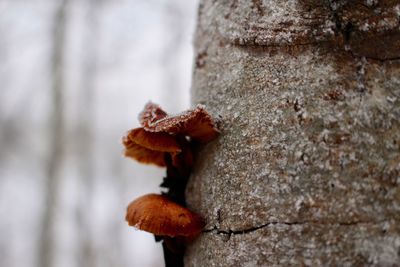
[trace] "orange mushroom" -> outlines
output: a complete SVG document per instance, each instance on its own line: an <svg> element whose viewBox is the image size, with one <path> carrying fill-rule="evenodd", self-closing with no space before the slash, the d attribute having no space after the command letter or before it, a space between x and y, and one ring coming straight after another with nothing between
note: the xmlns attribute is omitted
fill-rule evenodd
<svg viewBox="0 0 400 267"><path fill-rule="evenodd" d="M208 142L214 139L218 136L219 132L216 127L214 120L212 118L202 105L198 105L195 109L189 110L178 115L174 116L167 116L165 112L158 106L152 103L148 103L142 113L140 114L139 119L141 124L146 131L155 132L165 132L171 134L180 134L188 136L197 141L204 143Z"/></svg>
<svg viewBox="0 0 400 267"><path fill-rule="evenodd" d="M159 166L166 167L166 176L160 186L168 189L167 196L154 194L150 194L140 197L129 204L127 209L126 220L129 225L154 234L157 241L163 240L164 255L167 266L183 266L183 255L187 243L197 236L205 225L201 217L184 207L171 200L172 199L180 203L185 203L185 189L193 164L193 157L192 150L196 145L194 141L203 143L211 141L218 136L219 132L213 119L207 112L204 107L200 105L193 109L175 116L170 116L156 104L149 102L138 117L142 127L130 130L122 140L125 147L125 155L143 163L150 163Z"/></svg>
<svg viewBox="0 0 400 267"><path fill-rule="evenodd" d="M193 237L199 234L204 226L205 225L201 217L186 208L181 206L164 196L155 194L148 194L138 198L129 204L127 209L126 220L130 226L136 227L138 229L152 233L158 236L164 236L175 237L179 236L186 237Z"/></svg>
<svg viewBox="0 0 400 267"><path fill-rule="evenodd" d="M136 128L129 131L127 135L123 139L123 143L125 147L125 156L130 157L140 162L145 163L154 164L158 166L165 167L164 157L164 153L170 153L174 155L181 152L181 148L176 140L176 138L166 133L160 133L148 132L141 128Z"/></svg>
<svg viewBox="0 0 400 267"><path fill-rule="evenodd" d="M164 118L168 115L160 106L154 103L150 102L148 102L145 106L143 110L139 115L139 120L141 124L145 127L151 126L151 124Z"/></svg>
<svg viewBox="0 0 400 267"><path fill-rule="evenodd" d="M127 137L133 142L139 145L148 149L156 151L173 153L177 153L181 152L181 149L177 142L175 137L170 135L166 133L157 132L150 132L146 131L142 128L136 128L128 132Z"/></svg>
<svg viewBox="0 0 400 267"><path fill-rule="evenodd" d="M153 164L158 166L160 167L164 167L166 166L164 158L164 154L163 152L155 151L150 150L140 146L130 141L124 140L124 143L126 147L124 154L127 157L133 158L134 159L141 163L149 164Z"/></svg>
<svg viewBox="0 0 400 267"><path fill-rule="evenodd" d="M186 169L190 169L193 161L191 150L184 148L188 146L184 136L188 136L192 139L204 143L210 141L218 136L219 133L212 118L201 104L192 110L189 110L179 115L174 116L170 116L156 104L149 102L139 116L139 120L143 127L132 129L128 133L123 139L123 143L125 147L125 156L130 157L142 163L154 164L158 166L165 167L165 153L170 153L173 159L173 166L181 168L183 164ZM178 154L183 151L182 155Z"/></svg>

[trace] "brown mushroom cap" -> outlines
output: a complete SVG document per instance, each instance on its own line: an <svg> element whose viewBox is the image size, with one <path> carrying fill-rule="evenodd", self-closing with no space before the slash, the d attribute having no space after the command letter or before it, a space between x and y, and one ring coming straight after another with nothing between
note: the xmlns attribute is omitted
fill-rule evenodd
<svg viewBox="0 0 400 267"><path fill-rule="evenodd" d="M129 138L124 137L123 142L123 143L125 147L124 155L127 157L133 158L134 159L141 163L149 164L153 164L156 165L160 167L165 167L166 165L164 157L165 152L155 151L145 148L135 143L128 139Z"/></svg>
<svg viewBox="0 0 400 267"><path fill-rule="evenodd" d="M171 153L174 155L182 151L174 136L170 135L166 133L160 133L148 132L141 128L136 128L129 131L127 135L123 139L123 143L125 147L125 156L130 157L142 163L154 164L158 166L165 167L164 156L164 152Z"/></svg>
<svg viewBox="0 0 400 267"><path fill-rule="evenodd" d="M158 105L154 103L150 102L148 102L145 106L143 110L139 115L139 119L140 123L144 126L148 126L157 121L166 117L167 117L167 113Z"/></svg>
<svg viewBox="0 0 400 267"><path fill-rule="evenodd" d="M204 226L204 222L199 216L188 209L177 204L164 196L156 194L149 194L138 198L129 204L127 209L126 220L128 224L141 230L149 232L159 236L168 236L172 237L181 236L195 236L200 233Z"/></svg>
<svg viewBox="0 0 400 267"><path fill-rule="evenodd" d="M214 139L218 136L219 132L216 127L215 122L203 106L199 105L194 109L187 111L175 116L167 116L165 112L155 104L150 103L145 106L144 110L140 116L140 123L146 131L155 132L163 132L173 134L181 134L189 136L195 140L204 143L208 142ZM160 111L156 112L159 108L163 112L161 116Z"/></svg>
<svg viewBox="0 0 400 267"><path fill-rule="evenodd" d="M173 153L177 153L181 152L181 149L177 142L175 137L167 133L157 132L152 132L146 131L142 128L136 128L129 131L126 137L133 142L141 146L151 150L165 152Z"/></svg>

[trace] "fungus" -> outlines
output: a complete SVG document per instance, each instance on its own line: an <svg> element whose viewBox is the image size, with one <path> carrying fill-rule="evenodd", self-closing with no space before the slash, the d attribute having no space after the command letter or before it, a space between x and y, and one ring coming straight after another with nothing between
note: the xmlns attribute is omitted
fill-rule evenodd
<svg viewBox="0 0 400 267"><path fill-rule="evenodd" d="M149 102L139 116L139 120L143 127L132 129L128 133L123 139L123 143L125 147L125 156L130 157L142 163L153 164L162 167L166 166L164 158L166 153L170 153L173 159L174 166L179 167L183 164L190 168L192 164L192 154L190 150L185 148L189 146L185 136L188 136L194 140L204 143L210 141L218 136L219 133L212 118L203 107L199 105L194 109L175 116L170 116L156 104ZM178 155L183 151L182 155Z"/></svg>
<svg viewBox="0 0 400 267"><path fill-rule="evenodd" d="M175 116L170 116L156 104L149 102L138 117L142 127L130 130L123 138L123 144L125 148L125 156L130 157L140 162L153 164L166 168L166 176L160 186L169 189L163 195L151 194L140 197L129 204L127 210L126 219L129 225L154 234L157 242L162 241L166 266L178 267L183 265L183 256L186 244L200 233L205 224L200 217L185 207L185 188L190 175L194 160L193 151L198 142L203 143L208 142L217 137L219 133L213 120L202 105Z"/></svg>
<svg viewBox="0 0 400 267"><path fill-rule="evenodd" d="M133 158L140 162L154 164L162 167L165 166L164 159L164 152L170 153L173 155L181 152L181 149L174 137L168 134L164 133L158 133L148 132L141 128L136 128L129 131L127 135L123 139L123 143L126 149L125 152L125 156Z"/></svg>
<svg viewBox="0 0 400 267"><path fill-rule="evenodd" d="M156 105L152 103L148 103L145 107L144 111L139 115L140 122L146 131L155 132L164 132L176 135L176 134L180 134L191 137L194 140L204 143L208 142L214 139L218 136L219 132L216 127L214 121L202 105L199 105L195 108L174 116L169 116Z"/></svg>
<svg viewBox="0 0 400 267"><path fill-rule="evenodd" d="M126 220L130 226L136 227L138 229L152 233L157 236L161 236L178 237L176 236L192 237L198 235L204 226L204 223L199 216L186 208L179 205L164 196L155 194L148 194L138 198L129 204L127 209Z"/></svg>
<svg viewBox="0 0 400 267"><path fill-rule="evenodd" d="M133 158L134 159L141 163L149 164L153 164L158 166L160 167L164 167L166 166L164 158L164 152L156 151L151 150L138 145L127 138L124 138L123 141L124 147L125 145L125 150L124 155L127 157Z"/></svg>
<svg viewBox="0 0 400 267"><path fill-rule="evenodd" d="M145 106L143 110L139 115L139 120L143 127L148 127L155 122L160 120L168 116L168 114L158 105L154 103L150 102L148 102Z"/></svg>
<svg viewBox="0 0 400 267"><path fill-rule="evenodd" d="M176 140L176 138L166 133L157 132L150 132L146 131L142 128L137 128L130 131L127 136L131 141L148 149L163 152L178 153L182 151Z"/></svg>

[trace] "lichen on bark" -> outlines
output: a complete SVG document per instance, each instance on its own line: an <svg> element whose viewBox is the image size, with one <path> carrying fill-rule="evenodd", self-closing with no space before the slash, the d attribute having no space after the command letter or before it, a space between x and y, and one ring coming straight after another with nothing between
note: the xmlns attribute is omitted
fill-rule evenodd
<svg viewBox="0 0 400 267"><path fill-rule="evenodd" d="M186 193L187 205L207 219L206 231L189 247L185 260L186 266L265 266L290 265L323 266L331 265L352 266L397 266L400 261L400 52L400 4L396 1L220 1L205 0L200 3L195 48L197 58L193 76L192 99L195 104L205 104L216 117L221 117L221 136L215 141L203 147L189 182Z"/></svg>

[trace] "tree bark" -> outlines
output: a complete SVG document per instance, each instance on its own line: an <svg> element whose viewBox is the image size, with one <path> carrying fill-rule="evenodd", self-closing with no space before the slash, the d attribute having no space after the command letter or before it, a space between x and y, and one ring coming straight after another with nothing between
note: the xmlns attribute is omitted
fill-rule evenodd
<svg viewBox="0 0 400 267"><path fill-rule="evenodd" d="M400 266L400 8L400 1L317 1L203 0L200 5L195 47L195 62L192 92L192 102L204 104L220 121L221 136L200 149L194 170L186 191L186 197L189 207L201 214L207 221L206 229L188 248L185 258L185 266L192 266Z"/></svg>

